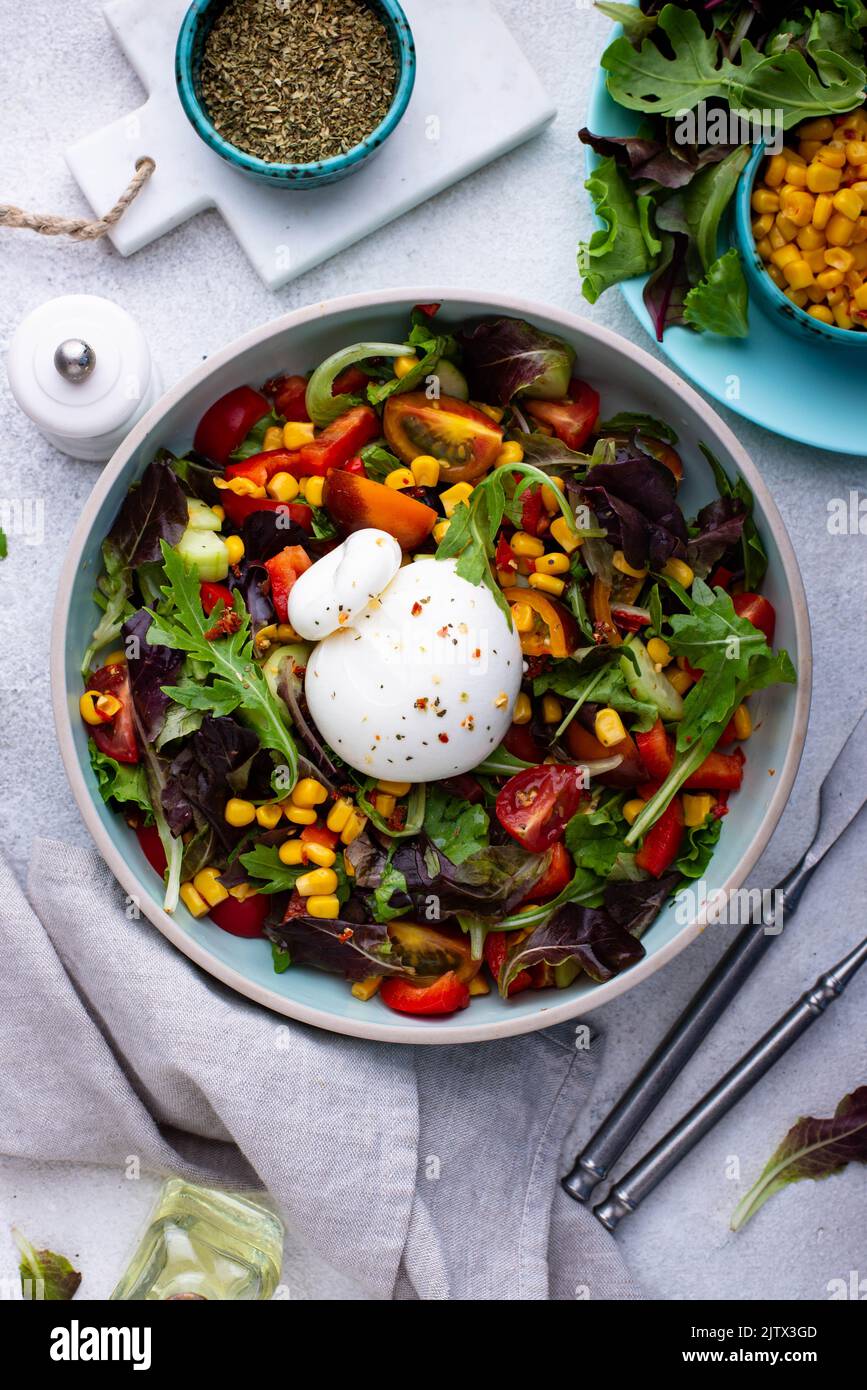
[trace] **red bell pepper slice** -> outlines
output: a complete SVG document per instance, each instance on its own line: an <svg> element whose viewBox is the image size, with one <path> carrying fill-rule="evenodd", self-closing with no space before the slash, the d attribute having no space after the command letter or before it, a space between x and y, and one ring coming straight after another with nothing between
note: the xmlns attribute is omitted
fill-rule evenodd
<svg viewBox="0 0 867 1390"><path fill-rule="evenodd" d="M661 720L657 719L651 729L645 732L637 732L634 736L642 762L650 779L662 783L670 773L674 762L674 743L665 730Z"/></svg>
<svg viewBox="0 0 867 1390"><path fill-rule="evenodd" d="M293 464L297 462L299 451L280 448L252 455L247 459L231 463L225 468L226 478L245 477L260 487L265 487L268 481L279 472L293 472Z"/></svg>
<svg viewBox="0 0 867 1390"><path fill-rule="evenodd" d="M484 949L485 960L496 984L499 982L499 977L509 949L509 940L513 934L506 932L488 932L485 938ZM518 973L510 984L507 992L510 997L532 986L532 978L529 971L523 970Z"/></svg>
<svg viewBox="0 0 867 1390"><path fill-rule="evenodd" d="M683 837L683 814L680 800L676 797L646 834L643 843L636 856L636 865L658 879L678 857Z"/></svg>
<svg viewBox="0 0 867 1390"><path fill-rule="evenodd" d="M371 407L362 405L349 410L332 423L313 441L300 449L295 456L296 461L291 470L295 477L324 476L332 469L339 468L355 455L368 443L380 436L382 428L379 418Z"/></svg>
<svg viewBox="0 0 867 1390"><path fill-rule="evenodd" d="M200 421L194 437L194 448L219 466L225 464L233 450L238 447L255 424L269 413L269 404L265 397L245 384L228 392L211 405Z"/></svg>
<svg viewBox="0 0 867 1390"><path fill-rule="evenodd" d="M567 886L573 877L574 867L572 859L561 841L556 841L549 851L551 858L547 869L525 898L524 903L539 903L546 902L558 896Z"/></svg>
<svg viewBox="0 0 867 1390"><path fill-rule="evenodd" d="M459 979L455 971L450 971L428 986L418 986L402 978L392 977L383 980L380 990L380 995L387 1006L398 1012L419 1015L439 1015L448 1014L464 1008L468 1005L470 997L467 985Z"/></svg>
<svg viewBox="0 0 867 1390"><path fill-rule="evenodd" d="M271 584L271 597L279 623L284 623L288 621L287 605L290 592L300 574L309 569L312 563L303 547L295 545L286 547L275 556L264 562Z"/></svg>
<svg viewBox="0 0 867 1390"><path fill-rule="evenodd" d="M772 604L765 598L759 594L745 592L735 595L732 600L734 609L737 616L746 620L763 633L769 645L773 645L776 621L776 613Z"/></svg>
<svg viewBox="0 0 867 1390"><path fill-rule="evenodd" d="M249 516L259 511L284 512L289 520L301 526L308 534L312 534L312 511L308 505L300 503L284 503L268 498L257 498L246 496L238 496L230 491L223 491L221 495L221 503L229 520L240 529Z"/></svg>
<svg viewBox="0 0 867 1390"><path fill-rule="evenodd" d="M741 786L745 757L739 748L734 754L727 754L716 751L711 752L697 769L686 780L684 785L686 789L736 790ZM665 781L674 766L674 743L665 731L661 721L657 721L650 731L635 734L635 740L643 763L651 779L660 784Z"/></svg>
<svg viewBox="0 0 867 1390"><path fill-rule="evenodd" d="M359 456L355 456L343 464L338 466L338 471L346 472L358 476L366 477L366 471L363 459Z"/></svg>
<svg viewBox="0 0 867 1390"><path fill-rule="evenodd" d="M202 582L200 586L200 598L204 613L209 616L218 603L223 602L226 612L233 607L233 597L231 591L225 586L219 583L211 582Z"/></svg>
<svg viewBox="0 0 867 1390"><path fill-rule="evenodd" d="M164 876L167 865L166 856L156 824L135 826L135 833L144 856L150 865L160 877Z"/></svg>
<svg viewBox="0 0 867 1390"><path fill-rule="evenodd" d="M242 901L231 895L217 906L210 909L209 914L217 926L231 935L244 938L258 938L264 936L264 925L269 906L267 897L253 892Z"/></svg>
<svg viewBox="0 0 867 1390"><path fill-rule="evenodd" d="M530 487L522 495L521 529L527 534L537 537L542 520L547 521L547 514L542 497L541 487Z"/></svg>
<svg viewBox="0 0 867 1390"><path fill-rule="evenodd" d="M496 814L503 828L527 849L535 853L543 852L561 837L567 823L576 812L581 801L587 794L584 788L584 770L578 767L555 764L547 764L523 770L510 779L499 792L495 805Z"/></svg>

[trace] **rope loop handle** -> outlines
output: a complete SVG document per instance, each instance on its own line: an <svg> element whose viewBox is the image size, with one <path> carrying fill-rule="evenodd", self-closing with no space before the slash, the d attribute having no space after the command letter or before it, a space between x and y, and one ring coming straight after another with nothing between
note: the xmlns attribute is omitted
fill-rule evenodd
<svg viewBox="0 0 867 1390"><path fill-rule="evenodd" d="M119 220L152 175L156 167L155 161L147 155L137 160L133 177L127 187L109 211L101 219L66 218L48 214L30 213L11 205L0 204L0 227L30 230L42 235L51 236L65 235L79 241L92 241L104 237Z"/></svg>

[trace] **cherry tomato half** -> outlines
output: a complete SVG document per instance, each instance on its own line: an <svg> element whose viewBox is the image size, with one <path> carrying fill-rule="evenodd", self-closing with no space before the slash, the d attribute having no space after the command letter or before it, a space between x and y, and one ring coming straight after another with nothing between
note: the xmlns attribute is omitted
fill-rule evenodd
<svg viewBox="0 0 867 1390"><path fill-rule="evenodd" d="M545 850L561 837L567 823L576 812L581 801L587 794L583 788L584 774L581 768L555 764L525 769L510 779L499 792L495 805L496 813L502 827L528 850L538 853Z"/></svg>
<svg viewBox="0 0 867 1390"><path fill-rule="evenodd" d="M773 605L764 597L754 593L746 592L734 595L732 600L735 613L739 617L747 620L763 633L769 645L773 645L775 631L776 615Z"/></svg>
<svg viewBox="0 0 867 1390"><path fill-rule="evenodd" d="M485 960L496 984L499 984L499 977L511 944L517 939L514 934L509 932L488 932L485 938L484 949ZM521 970L509 985L507 993L509 997L513 996L532 986L532 978L529 971Z"/></svg>
<svg viewBox="0 0 867 1390"><path fill-rule="evenodd" d="M546 902L556 897L567 887L573 876L574 867L572 859L562 842L558 840L550 847L550 861L546 870L525 898L524 903L539 903Z"/></svg>
<svg viewBox="0 0 867 1390"><path fill-rule="evenodd" d="M167 865L167 860L159 833L155 824L147 825L141 825L135 826L135 833L146 860L159 876L163 878Z"/></svg>
<svg viewBox="0 0 867 1390"><path fill-rule="evenodd" d="M438 518L434 509L396 489L344 470L336 469L326 478L322 502L337 527L346 534L369 527L382 529L397 539L404 550L413 550L427 538Z"/></svg>
<svg viewBox="0 0 867 1390"><path fill-rule="evenodd" d="M226 612L234 606L232 593L227 587L219 583L211 582L202 582L200 586L200 598L203 610L209 616L218 603L223 602Z"/></svg>
<svg viewBox="0 0 867 1390"><path fill-rule="evenodd" d="M564 403L529 399L522 401L522 406L532 418L551 427L556 435L570 450L581 450L598 423L600 400L599 395L589 384L574 378L570 384L568 399Z"/></svg>
<svg viewBox="0 0 867 1390"><path fill-rule="evenodd" d="M444 1015L463 1009L468 1005L470 997L468 988L453 971L449 971L427 987L415 985L404 979L396 977L384 979L380 988L380 995L386 1005L397 1012L419 1015Z"/></svg>
<svg viewBox="0 0 867 1390"><path fill-rule="evenodd" d="M89 726L89 730L99 750L119 763L134 764L139 763L139 753L136 737L128 669L125 662L116 662L105 666L88 678L87 688L105 694L110 694L120 701L121 708L108 723L96 726Z"/></svg>
<svg viewBox="0 0 867 1390"><path fill-rule="evenodd" d="M256 893L251 893L242 902L231 895L221 903L210 909L209 915L219 928L234 936L248 938L255 938L264 936L264 924L269 905L267 897Z"/></svg>
<svg viewBox="0 0 867 1390"><path fill-rule="evenodd" d="M387 402L383 417L383 428L391 449L407 465L420 455L432 455L440 462L441 480L449 484L461 481L473 481L493 466L502 447L503 432L487 415L464 402L446 395L431 401L423 391L393 395Z"/></svg>
<svg viewBox="0 0 867 1390"><path fill-rule="evenodd" d="M309 420L306 405L307 378L300 375L292 375L273 379L267 383L264 389L273 395L275 412L287 421L302 423Z"/></svg>
<svg viewBox="0 0 867 1390"><path fill-rule="evenodd" d="M269 404L265 397L248 386L241 386L227 393L211 405L200 421L194 437L194 448L218 465L225 464L231 453L243 440L255 424L269 412Z"/></svg>

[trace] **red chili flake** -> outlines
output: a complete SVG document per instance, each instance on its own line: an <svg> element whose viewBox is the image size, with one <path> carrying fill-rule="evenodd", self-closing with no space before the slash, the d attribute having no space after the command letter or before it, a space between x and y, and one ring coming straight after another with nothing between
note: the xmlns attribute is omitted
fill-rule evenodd
<svg viewBox="0 0 867 1390"><path fill-rule="evenodd" d="M210 641L236 633L240 628L242 623L241 616L233 609L225 611L211 629L205 632L205 638Z"/></svg>
<svg viewBox="0 0 867 1390"><path fill-rule="evenodd" d="M423 610L421 602L415 601L412 606L411 611L411 616L420 616Z"/></svg>
<svg viewBox="0 0 867 1390"><path fill-rule="evenodd" d="M386 822L389 829L393 831L399 831L403 829L406 823L407 811L406 805L398 805Z"/></svg>
<svg viewBox="0 0 867 1390"><path fill-rule="evenodd" d="M553 666L553 658L548 654L542 654L537 656L531 656L526 658L526 663L527 667L526 676L527 680L532 680L545 673Z"/></svg>
<svg viewBox="0 0 867 1390"><path fill-rule="evenodd" d="M447 733L441 732L438 736L439 741L444 744L449 742L449 737Z"/></svg>
<svg viewBox="0 0 867 1390"><path fill-rule="evenodd" d="M419 697L414 703L414 708L420 710L426 710L429 702L427 697Z"/></svg>
<svg viewBox="0 0 867 1390"><path fill-rule="evenodd" d="M437 636L441 638L445 638L449 636L449 631L448 631L450 624L447 624L437 631Z"/></svg>
<svg viewBox="0 0 867 1390"><path fill-rule="evenodd" d="M474 716L468 715L461 723L461 727L465 728L468 731L473 731L475 727L475 721Z"/></svg>
<svg viewBox="0 0 867 1390"><path fill-rule="evenodd" d="M353 937L354 933L353 929L347 926L342 932L338 934L338 941L344 943L348 941Z"/></svg>
<svg viewBox="0 0 867 1390"><path fill-rule="evenodd" d="M477 647L472 654L473 659L480 659L481 655L481 649Z"/></svg>

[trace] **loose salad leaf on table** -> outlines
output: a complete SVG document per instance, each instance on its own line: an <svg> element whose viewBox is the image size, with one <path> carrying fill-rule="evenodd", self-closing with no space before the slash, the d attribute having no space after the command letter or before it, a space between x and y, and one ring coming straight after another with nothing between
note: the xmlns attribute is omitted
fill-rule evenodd
<svg viewBox="0 0 867 1390"><path fill-rule="evenodd" d="M592 304L608 286L638 275L648 275L643 297L660 341L667 326L682 323L693 329L740 339L748 333L747 287L737 249L721 249L723 221L753 144L777 120L784 131L809 118L847 114L863 102L867 85L867 12L859 0L845 5L834 0L817 0L817 4L766 5L744 0L729 3L644 0L634 7L597 0L597 8L621 24L624 32L610 43L600 58L609 94L623 109L637 113L635 134L624 136L582 129L579 137L600 158L585 184L601 227L578 249L584 295Z"/></svg>

